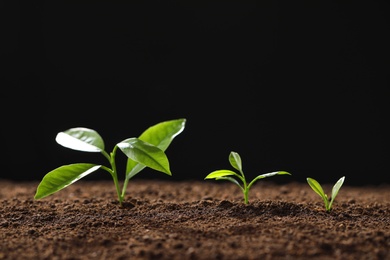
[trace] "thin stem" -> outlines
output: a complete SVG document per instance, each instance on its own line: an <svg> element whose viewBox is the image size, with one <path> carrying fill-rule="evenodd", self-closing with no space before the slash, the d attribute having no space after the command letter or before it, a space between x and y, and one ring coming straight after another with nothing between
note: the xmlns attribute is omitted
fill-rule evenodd
<svg viewBox="0 0 390 260"><path fill-rule="evenodd" d="M240 175L241 173L242 178L239 178L242 180L243 184L244 201L245 204L248 204L249 202L249 190L243 171L240 170Z"/></svg>
<svg viewBox="0 0 390 260"><path fill-rule="evenodd" d="M123 184L122 188L121 199L123 200L125 196L126 190L129 180L130 179L126 177Z"/></svg>
<svg viewBox="0 0 390 260"><path fill-rule="evenodd" d="M247 204L249 203L249 198L248 200L249 193L249 189L245 188L244 191L244 203Z"/></svg>
<svg viewBox="0 0 390 260"><path fill-rule="evenodd" d="M116 145L110 155L104 152L105 157L108 159L112 168L111 170L111 174L113 179L117 194L120 206L122 206L123 200L123 199L120 192L120 187L118 179L117 169L115 160L116 152L118 147Z"/></svg>
<svg viewBox="0 0 390 260"><path fill-rule="evenodd" d="M105 166L102 166L102 169L107 170L105 171L109 172L113 179L114 183L117 193L119 202L122 207L122 205L123 199L121 199L120 194L120 190L119 183L116 172L115 172L111 169Z"/></svg>
<svg viewBox="0 0 390 260"><path fill-rule="evenodd" d="M331 204L328 199L326 195L325 194L324 199L325 207L328 212L331 211Z"/></svg>

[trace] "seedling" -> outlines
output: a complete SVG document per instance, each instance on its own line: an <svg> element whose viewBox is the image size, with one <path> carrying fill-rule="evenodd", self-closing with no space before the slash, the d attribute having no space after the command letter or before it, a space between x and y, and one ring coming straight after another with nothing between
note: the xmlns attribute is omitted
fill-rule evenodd
<svg viewBox="0 0 390 260"><path fill-rule="evenodd" d="M332 189L332 194L330 200L329 200L327 196L324 192L322 187L321 186L316 180L311 178L307 178L307 181L311 188L323 199L326 211L329 212L331 211L332 207L332 205L340 189L343 184L345 177L346 176L343 176L336 182Z"/></svg>
<svg viewBox="0 0 390 260"><path fill-rule="evenodd" d="M88 163L78 163L61 166L51 171L45 175L39 184L34 199L41 199L61 190L97 170L102 169L106 171L112 176L115 186L120 206L122 206L129 180L146 167L159 171L171 176L169 161L165 152L173 139L184 130L186 119L178 119L159 123L146 129L138 138L134 137L126 139L116 144L110 154L105 151L105 147L103 139L95 130L82 127L73 128L58 133L55 140L59 144L70 149L86 152L100 152L108 160L111 167ZM116 162L116 155L118 147L127 157L127 162L124 180L121 191L119 183Z"/></svg>
<svg viewBox="0 0 390 260"><path fill-rule="evenodd" d="M252 186L257 180L277 175L286 175L284 174L292 175L288 172L284 171L278 171L259 175L256 177L248 184L242 169L242 162L240 156L237 152L232 151L229 156L229 161L231 165L234 168L239 171L239 174L231 170L225 170L225 169L213 171L205 177L205 179L226 180L238 185L243 193L244 197L244 203L247 204L249 203L248 195L249 197L249 191Z"/></svg>

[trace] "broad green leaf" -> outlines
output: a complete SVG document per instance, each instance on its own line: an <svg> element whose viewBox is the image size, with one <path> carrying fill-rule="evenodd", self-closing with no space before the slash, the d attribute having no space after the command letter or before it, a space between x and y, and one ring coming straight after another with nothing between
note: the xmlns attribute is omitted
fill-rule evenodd
<svg viewBox="0 0 390 260"><path fill-rule="evenodd" d="M159 148L149 143L143 141L137 138L129 138L117 144L117 145L125 155L134 161L158 171L171 175L168 158L164 152Z"/></svg>
<svg viewBox="0 0 390 260"><path fill-rule="evenodd" d="M159 123L146 129L139 137L139 139L145 142L155 145L163 151L165 151L168 147L174 138L184 130L186 119L175 119L177 120L172 120ZM127 161L126 172L126 177L128 180L145 168L145 165L140 164L133 160L129 158Z"/></svg>
<svg viewBox="0 0 390 260"><path fill-rule="evenodd" d="M48 196L68 186L82 178L99 169L101 165L90 164L86 163L78 163L74 164L66 165L56 168L45 175L39 185L38 185L36 193L34 199L40 199Z"/></svg>
<svg viewBox="0 0 390 260"><path fill-rule="evenodd" d="M322 187L316 180L311 178L307 178L307 181L311 188L319 195L323 198L325 198L326 195L325 194Z"/></svg>
<svg viewBox="0 0 390 260"><path fill-rule="evenodd" d="M103 151L105 147L104 142L101 136L94 130L86 128L80 127L72 128L62 132L59 132L56 137L56 142L64 147L80 151L89 152L99 152Z"/></svg>
<svg viewBox="0 0 390 260"><path fill-rule="evenodd" d="M174 138L184 130L186 119L175 119L177 120L172 120L159 123L146 129L138 138L143 141L154 145L164 151L166 150Z"/></svg>
<svg viewBox="0 0 390 260"><path fill-rule="evenodd" d="M236 175L236 173L230 170L216 170L218 171L214 171L209 174L204 178L206 179L213 179L226 176Z"/></svg>
<svg viewBox="0 0 390 260"><path fill-rule="evenodd" d="M242 163L240 155L236 152L234 152L232 151L229 156L229 161L232 166L239 171L242 172Z"/></svg>

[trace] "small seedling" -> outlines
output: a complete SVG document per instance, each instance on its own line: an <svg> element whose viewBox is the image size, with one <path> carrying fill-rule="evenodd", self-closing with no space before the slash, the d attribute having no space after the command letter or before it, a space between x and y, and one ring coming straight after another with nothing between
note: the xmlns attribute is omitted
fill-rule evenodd
<svg viewBox="0 0 390 260"><path fill-rule="evenodd" d="M234 168L239 171L239 174L231 170L217 170L212 172L205 177L205 179L226 180L232 182L240 187L241 191L243 192L244 198L244 203L247 204L249 203L248 195L249 197L249 191L252 186L257 180L276 175L282 175L286 174L291 175L289 172L283 171L278 171L259 175L256 177L248 184L242 169L242 162L240 156L237 152L232 151L229 156L229 161L231 165ZM238 180L232 176L236 177L240 180L242 185Z"/></svg>
<svg viewBox="0 0 390 260"><path fill-rule="evenodd" d="M109 162L111 168L101 165L86 163L78 163L60 166L46 174L38 185L34 199L40 199L48 196L70 185L84 177L99 169L105 170L112 176L120 205L122 206L129 180L146 167L159 171L171 176L170 166L165 151L168 147L175 136L179 134L184 130L186 119L177 119L159 123L146 129L138 138L128 138L116 144L110 154L105 151L105 147L103 139L95 130L82 127L73 128L58 133L55 140L59 144L70 149L86 152L100 152ZM118 148L128 157L127 162L124 181L121 192L119 183L116 162L116 153Z"/></svg>
<svg viewBox="0 0 390 260"><path fill-rule="evenodd" d="M307 178L307 181L311 188L323 199L326 211L329 212L331 211L332 207L332 205L340 189L343 184L345 177L346 176L343 176L336 182L332 189L332 194L330 200L324 192L323 189L319 183L314 179L310 178Z"/></svg>

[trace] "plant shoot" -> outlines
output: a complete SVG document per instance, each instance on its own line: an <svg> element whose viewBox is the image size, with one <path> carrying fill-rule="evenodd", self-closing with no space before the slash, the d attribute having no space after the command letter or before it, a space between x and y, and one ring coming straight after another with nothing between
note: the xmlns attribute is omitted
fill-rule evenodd
<svg viewBox="0 0 390 260"><path fill-rule="evenodd" d="M315 192L323 199L326 211L330 212L332 208L332 205L345 179L345 175L336 182L332 189L332 192L330 200L326 194L325 194L323 189L321 185L315 179L311 178L307 178L307 181L309 185L313 190Z"/></svg>
<svg viewBox="0 0 390 260"><path fill-rule="evenodd" d="M55 140L60 145L70 149L86 152L99 152L108 160L110 167L89 163L78 163L60 166L46 174L38 185L34 199L41 199L67 187L82 178L100 169L107 171L112 176L120 205L122 206L129 180L146 167L153 169L171 176L169 161L165 153L166 150L174 138L184 130L186 119L177 119L159 123L150 127L143 132L138 138L134 137L126 139L116 144L111 153L105 152L105 145L103 139L95 130L82 127L71 128L65 131L58 133ZM118 148L128 157L127 162L124 181L121 189L119 184L116 161L116 157Z"/></svg>
<svg viewBox="0 0 390 260"><path fill-rule="evenodd" d="M244 197L244 203L247 204L249 203L249 191L252 186L257 180L277 175L292 175L288 172L284 171L277 171L269 173L261 174L256 177L248 184L243 171L242 166L242 162L240 156L237 152L232 151L229 156L229 161L232 167L240 173L236 173L235 171L223 169L214 171L207 175L204 179L226 180L231 182L235 184L240 188L243 193Z"/></svg>

